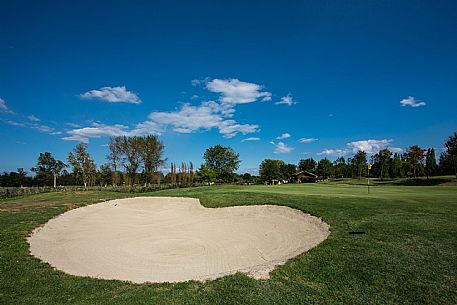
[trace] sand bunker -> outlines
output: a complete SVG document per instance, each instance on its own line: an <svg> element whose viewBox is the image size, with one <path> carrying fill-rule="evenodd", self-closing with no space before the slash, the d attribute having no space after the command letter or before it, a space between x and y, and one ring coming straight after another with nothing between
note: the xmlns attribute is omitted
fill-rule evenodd
<svg viewBox="0 0 457 305"><path fill-rule="evenodd" d="M204 208L196 198L142 197L109 201L71 210L51 220L42 227L36 229L28 239L31 253L56 268L72 275L87 276L105 279L118 279L137 283L152 282L173 282L214 279L226 275L242 272L257 278L268 278L270 272L276 266L321 243L329 234L329 226L318 218L287 207L279 206L242 206L223 208Z"/></svg>

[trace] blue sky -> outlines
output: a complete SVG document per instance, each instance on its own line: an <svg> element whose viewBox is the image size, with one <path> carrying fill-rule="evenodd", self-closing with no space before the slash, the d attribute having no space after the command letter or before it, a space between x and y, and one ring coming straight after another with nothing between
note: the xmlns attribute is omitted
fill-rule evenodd
<svg viewBox="0 0 457 305"><path fill-rule="evenodd" d="M174 162L191 161L199 165L205 148L216 144L229 145L239 152L242 160L240 171L256 168L264 158L273 158L295 163L306 157L335 159L339 155L349 156L360 147L372 153L387 146L398 152L413 144L441 149L446 138L457 129L457 1L293 1L277 4L255 1L206 2L150 1L69 2L63 1L7 1L0 12L0 171L9 171L21 167L28 169L34 165L40 152L49 151L62 161L79 141L85 141L98 164L105 163L108 135L158 133L166 146L165 157Z"/></svg>

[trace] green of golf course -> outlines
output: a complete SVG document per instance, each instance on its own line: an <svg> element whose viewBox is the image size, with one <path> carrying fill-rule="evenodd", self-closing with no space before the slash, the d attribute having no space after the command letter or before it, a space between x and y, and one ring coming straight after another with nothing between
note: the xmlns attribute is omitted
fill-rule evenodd
<svg viewBox="0 0 457 305"><path fill-rule="evenodd" d="M292 304L457 304L457 184L454 177L428 186L415 186L390 183L379 183L371 187L369 194L366 185L358 180L348 180L311 184L295 184L270 186L258 185L229 185L175 189L143 194L119 193L105 191L55 192L0 200L0 304L44 304ZM239 205L285 205L320 217L331 226L331 235L318 246L292 259L275 269L268 280L256 280L241 273L206 282L193 281L173 284L135 284L113 280L102 280L68 275L29 255L29 246L26 239L33 229L67 210L106 200L139 196L173 196L198 198L205 207L214 208Z"/></svg>

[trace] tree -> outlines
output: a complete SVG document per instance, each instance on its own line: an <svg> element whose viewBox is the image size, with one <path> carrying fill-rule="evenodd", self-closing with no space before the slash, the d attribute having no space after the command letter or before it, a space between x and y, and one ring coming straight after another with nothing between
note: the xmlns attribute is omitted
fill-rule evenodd
<svg viewBox="0 0 457 305"><path fill-rule="evenodd" d="M359 150L353 158L351 159L353 167L354 167L358 175L359 179L361 179L363 173L364 175L365 171L365 170L367 166L366 152L364 151Z"/></svg>
<svg viewBox="0 0 457 305"><path fill-rule="evenodd" d="M380 173L380 177L382 181L383 180L386 169L391 159L392 153L389 149L386 148L379 151L374 157L375 162L379 163L381 169Z"/></svg>
<svg viewBox="0 0 457 305"><path fill-rule="evenodd" d="M265 182L271 183L274 180L280 180L284 178L281 168L285 166L285 163L281 160L264 159L260 165L259 170L260 179Z"/></svg>
<svg viewBox="0 0 457 305"><path fill-rule="evenodd" d="M450 157L454 168L454 172L457 178L457 132L454 132L454 134L450 136L449 137L445 144L445 146L447 150L447 152Z"/></svg>
<svg viewBox="0 0 457 305"><path fill-rule="evenodd" d="M347 166L345 158L341 156L336 159L334 163L334 171L335 177L339 177L344 178L342 177L347 177Z"/></svg>
<svg viewBox="0 0 457 305"><path fill-rule="evenodd" d="M401 154L395 153L393 157L390 162L389 171L389 176L393 178L400 178L404 176L403 168L402 164L403 162L400 155Z"/></svg>
<svg viewBox="0 0 457 305"><path fill-rule="evenodd" d="M406 152L406 158L410 164L413 170L413 174L414 178L417 178L417 175L418 171L422 165L422 164L424 157L424 150L417 145L413 145L408 148Z"/></svg>
<svg viewBox="0 0 457 305"><path fill-rule="evenodd" d="M441 175L450 175L454 174L454 166L452 158L448 153L444 152L442 152L439 159L439 163L438 168L440 176Z"/></svg>
<svg viewBox="0 0 457 305"><path fill-rule="evenodd" d="M11 173L4 172L4 173L0 175L0 187L15 187L32 186L33 182L33 178L32 177L28 177L26 172L25 172L23 168L18 168L16 172L9 172Z"/></svg>
<svg viewBox="0 0 457 305"><path fill-rule="evenodd" d="M233 173L240 166L239 154L235 152L232 148L219 145L217 145L207 149L204 154L203 158L205 161L206 166L216 171L217 175L217 179L224 181L229 181L232 179Z"/></svg>
<svg viewBox="0 0 457 305"><path fill-rule="evenodd" d="M309 158L304 160L303 159L299 161L298 167L300 171L304 171L315 172L317 165L317 163L313 158Z"/></svg>
<svg viewBox="0 0 457 305"><path fill-rule="evenodd" d="M193 170L194 172L193 163L191 162L189 162L188 170L189 182L191 184L193 184L194 177L194 173Z"/></svg>
<svg viewBox="0 0 457 305"><path fill-rule="evenodd" d="M108 145L110 152L110 153L107 157L108 160L113 170L112 173L113 176L112 181L113 185L117 185L118 183L118 169L121 164L122 160L122 147L121 145L122 141L122 137L118 136L116 137L110 137L110 141Z"/></svg>
<svg viewBox="0 0 457 305"><path fill-rule="evenodd" d="M144 167L146 178L146 183L151 183L154 175L158 170L160 166L164 165L165 161L162 158L164 147L163 143L159 140L157 136L153 135L149 135L147 136L138 138L139 144L139 151Z"/></svg>
<svg viewBox="0 0 457 305"><path fill-rule="evenodd" d="M87 143L80 143L76 145L73 151L69 153L68 158L67 157L69 163L73 169L73 174L76 178L78 180L83 182L85 189L89 183L89 185L94 182L96 171L96 166L94 161L91 157L87 150Z"/></svg>
<svg viewBox="0 0 457 305"><path fill-rule="evenodd" d="M434 148L429 148L426 153L425 158L426 158L425 165L425 169L427 177L428 180L429 176L433 176L437 174L437 168L435 152Z"/></svg>
<svg viewBox="0 0 457 305"><path fill-rule="evenodd" d="M215 182L217 177L217 172L213 169L212 169L205 164L202 164L198 170L197 169L197 174L199 178L202 182L211 183Z"/></svg>
<svg viewBox="0 0 457 305"><path fill-rule="evenodd" d="M99 175L100 185L105 185L112 184L113 175L112 168L110 164L103 164L100 166Z"/></svg>
<svg viewBox="0 0 457 305"><path fill-rule="evenodd" d="M122 162L128 177L130 185L134 186L136 174L141 164L141 141L139 137L129 137L123 136L121 140L121 149L123 156Z"/></svg>
<svg viewBox="0 0 457 305"><path fill-rule="evenodd" d="M280 169L283 179L287 179L293 175L297 172L297 169L295 164L285 164L285 163L280 166Z"/></svg>
<svg viewBox="0 0 457 305"><path fill-rule="evenodd" d="M242 178L244 183L253 183L255 179L256 178L249 173L245 173L241 175Z"/></svg>
<svg viewBox="0 0 457 305"><path fill-rule="evenodd" d="M55 189L56 185L57 176L61 174L62 170L66 167L66 164L61 161L54 158L51 153L47 152L43 152L45 153L40 153L37 163L37 165L33 168L31 170L37 173L37 179L49 180L46 178L53 176L53 186Z"/></svg>
<svg viewBox="0 0 457 305"><path fill-rule="evenodd" d="M317 173L325 179L329 178L333 173L333 165L331 161L326 158L319 160L317 167Z"/></svg>
<svg viewBox="0 0 457 305"><path fill-rule="evenodd" d="M171 184L174 185L176 184L176 164L172 162L171 165L170 176Z"/></svg>

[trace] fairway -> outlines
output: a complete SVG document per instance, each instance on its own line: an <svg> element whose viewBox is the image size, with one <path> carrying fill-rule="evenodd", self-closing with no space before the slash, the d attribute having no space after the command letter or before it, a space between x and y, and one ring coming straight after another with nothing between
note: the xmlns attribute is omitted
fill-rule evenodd
<svg viewBox="0 0 457 305"><path fill-rule="evenodd" d="M369 195L366 186L328 183L269 186L214 186L171 190L142 194L134 194L107 192L67 192L42 194L0 201L0 304L232 304L457 304L457 188L455 181L447 185L437 186L373 186ZM294 258L273 270L268 280L257 280L240 273L205 282L192 281L183 283L136 284L114 280L102 280L68 275L31 256L26 239L35 228L67 210L106 200L142 196L170 196L198 198L203 206L210 208L244 205L285 205L319 217L331 226L331 235L318 246Z"/></svg>

